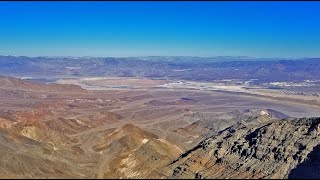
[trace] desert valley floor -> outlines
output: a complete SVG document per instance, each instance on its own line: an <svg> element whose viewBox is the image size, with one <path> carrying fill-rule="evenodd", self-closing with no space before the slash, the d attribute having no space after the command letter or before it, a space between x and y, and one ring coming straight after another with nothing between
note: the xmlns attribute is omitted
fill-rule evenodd
<svg viewBox="0 0 320 180"><path fill-rule="evenodd" d="M215 90L202 90L191 88L178 88L167 86L170 82L162 80L120 78L98 79L84 82L79 80L61 80L56 84L45 84L13 78L0 77L0 170L1 178L164 178L228 178L232 177L255 178L278 178L291 177L294 169L305 160L310 152L317 150L320 130L319 119L310 121L309 117L320 116L319 97L313 98L285 95L274 90L262 91L237 91L221 89ZM229 144L236 143L229 138L238 137L237 143L244 143L238 150ZM269 160L272 166L265 162L265 154L276 153ZM306 139L304 131L312 134ZM255 136L256 141L251 141L250 136ZM285 118L293 121L280 120ZM260 152L261 156L253 152ZM250 149L256 146L255 151Z"/></svg>

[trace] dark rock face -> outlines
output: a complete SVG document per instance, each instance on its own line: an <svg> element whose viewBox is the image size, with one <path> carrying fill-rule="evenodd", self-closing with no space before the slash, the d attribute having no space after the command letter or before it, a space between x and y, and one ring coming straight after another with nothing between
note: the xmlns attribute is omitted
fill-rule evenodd
<svg viewBox="0 0 320 180"><path fill-rule="evenodd" d="M290 179L320 179L320 145L319 143L308 156L306 160L302 163L297 166L296 168L291 171L288 177Z"/></svg>

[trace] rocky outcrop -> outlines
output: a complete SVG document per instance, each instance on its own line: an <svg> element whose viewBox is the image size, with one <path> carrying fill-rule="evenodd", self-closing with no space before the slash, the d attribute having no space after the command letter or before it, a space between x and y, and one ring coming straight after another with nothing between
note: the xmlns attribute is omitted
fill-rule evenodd
<svg viewBox="0 0 320 180"><path fill-rule="evenodd" d="M169 178L288 178L290 171L305 162L309 154L320 143L320 118L301 118L303 119L285 120L275 120L266 123L246 125L239 123L222 131L216 136L211 137L205 140L192 149L186 152L173 162L164 170Z"/></svg>
<svg viewBox="0 0 320 180"><path fill-rule="evenodd" d="M234 125L238 123L241 123L245 125L259 124L275 120L288 119L289 116L277 111L270 109L251 109L253 110L247 109L249 110L238 111L240 110L233 111L226 114L208 114L196 112L191 115L192 119L197 120L186 127L177 128L172 131L182 136L191 140L195 140L196 139L201 141L211 136L216 135L220 131L226 128Z"/></svg>
<svg viewBox="0 0 320 180"><path fill-rule="evenodd" d="M291 179L320 179L320 145L317 145L313 150L308 156L306 160L302 163L300 163L297 167L290 171L288 178Z"/></svg>

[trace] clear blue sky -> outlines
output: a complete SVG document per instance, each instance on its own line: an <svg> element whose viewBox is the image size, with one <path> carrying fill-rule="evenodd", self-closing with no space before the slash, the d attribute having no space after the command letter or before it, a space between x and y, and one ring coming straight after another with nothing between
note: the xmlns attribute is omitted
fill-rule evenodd
<svg viewBox="0 0 320 180"><path fill-rule="evenodd" d="M167 56L171 55L194 56L235 56L239 55L259 57L320 57L320 2L0 2L0 55L54 56L138 56L161 55Z"/></svg>

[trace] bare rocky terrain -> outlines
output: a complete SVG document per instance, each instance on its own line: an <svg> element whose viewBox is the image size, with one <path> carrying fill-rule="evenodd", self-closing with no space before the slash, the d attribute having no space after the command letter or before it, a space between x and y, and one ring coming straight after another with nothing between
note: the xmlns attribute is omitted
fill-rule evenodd
<svg viewBox="0 0 320 180"><path fill-rule="evenodd" d="M11 57L13 65L0 66L6 72L11 72L14 77L19 73L17 63L27 68L42 67L37 71L33 71L40 74L44 67L51 69L44 81L54 80L45 82L31 78L0 77L0 178L175 178L299 178L304 177L319 178L319 146L320 128L319 111L320 105L318 97L313 95L285 94L288 89L269 89L261 84L251 84L246 80L200 82L192 80L160 79L144 77L75 77L79 68L72 68L76 60L68 61L67 71L73 78L59 77L61 72L52 72L57 67L54 63L50 66L40 58L34 63L24 63L15 57ZM151 59L143 60L155 67L158 62ZM123 66L117 60L107 61L114 66ZM8 63L5 57L1 57L1 63ZM90 67L97 67L96 72L100 72L99 65ZM169 57L166 63L172 63ZM291 87L290 92L297 91ZM56 64L61 60L55 59ZM97 59L98 64L103 61Z"/></svg>
<svg viewBox="0 0 320 180"><path fill-rule="evenodd" d="M292 173L296 172L295 168L299 169L298 164L304 162L307 158L308 154L316 150L320 139L320 118L301 118L303 119L283 120L274 120L256 125L249 125L246 123L239 123L219 132L215 135L203 141L193 148L183 154L177 159L172 162L168 167L168 177L181 178L264 178L268 179L273 178L285 178L292 177ZM320 165L316 162L312 165L316 167ZM301 173L299 177L303 177Z"/></svg>

